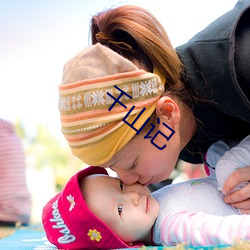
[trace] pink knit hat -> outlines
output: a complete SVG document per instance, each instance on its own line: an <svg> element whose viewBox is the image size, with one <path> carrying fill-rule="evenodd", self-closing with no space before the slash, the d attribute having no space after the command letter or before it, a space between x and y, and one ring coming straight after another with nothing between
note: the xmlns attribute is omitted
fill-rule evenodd
<svg viewBox="0 0 250 250"><path fill-rule="evenodd" d="M95 174L102 174L109 175L104 168L94 167L89 167L80 171L72 177L65 186L63 190L48 202L43 209L42 221L48 240L59 248L62 249L104 249L127 248L132 248L121 240L112 230L90 211L81 192L79 181L84 177ZM133 247L139 247L138 246L131 246Z"/></svg>

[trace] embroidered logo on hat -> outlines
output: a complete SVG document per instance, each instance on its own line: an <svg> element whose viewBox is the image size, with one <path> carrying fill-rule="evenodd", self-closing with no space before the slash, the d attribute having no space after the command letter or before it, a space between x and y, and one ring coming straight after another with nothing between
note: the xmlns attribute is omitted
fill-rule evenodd
<svg viewBox="0 0 250 250"><path fill-rule="evenodd" d="M49 220L52 222L56 222L56 225L53 225L52 228L57 229L58 229L63 236L59 237L57 241L59 242L57 243L64 244L70 243L74 241L75 241L76 238L73 234L72 236L69 229L62 218L60 213L58 209L58 200L56 200L52 205L52 214L53 218Z"/></svg>
<svg viewBox="0 0 250 250"><path fill-rule="evenodd" d="M90 229L88 233L88 237L89 236L91 240L95 240L99 242L102 238L100 231L99 233L95 228L94 230Z"/></svg>
<svg viewBox="0 0 250 250"><path fill-rule="evenodd" d="M72 195L68 195L70 196L67 196L67 200L68 200L70 204L69 211L72 211L73 207L74 209L75 204L74 197Z"/></svg>

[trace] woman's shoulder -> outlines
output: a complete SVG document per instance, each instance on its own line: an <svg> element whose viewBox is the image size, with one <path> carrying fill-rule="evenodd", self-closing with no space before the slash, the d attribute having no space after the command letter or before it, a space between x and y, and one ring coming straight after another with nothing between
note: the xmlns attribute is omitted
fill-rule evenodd
<svg viewBox="0 0 250 250"><path fill-rule="evenodd" d="M238 2L234 8L217 19L196 35L187 43L176 48L178 54L183 64L183 69L182 76L186 84L197 93L199 94L201 98L207 101L211 101L212 105L224 113L236 118L246 121L250 123L250 102L247 97L247 95L241 87L237 79L235 67L235 31L237 27L243 23L239 21L244 14L250 10L250 0L242 0ZM248 22L243 24L250 27L250 22L248 18ZM237 106L235 103L237 99Z"/></svg>

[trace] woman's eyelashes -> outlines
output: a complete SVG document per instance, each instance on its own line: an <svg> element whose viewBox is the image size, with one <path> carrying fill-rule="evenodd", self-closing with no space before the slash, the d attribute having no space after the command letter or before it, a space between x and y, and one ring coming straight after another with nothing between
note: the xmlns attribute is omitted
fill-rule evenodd
<svg viewBox="0 0 250 250"><path fill-rule="evenodd" d="M118 213L120 217L123 209L123 204L119 204L118 207ZM123 193L124 189L124 185L122 181L120 179L120 189Z"/></svg>
<svg viewBox="0 0 250 250"><path fill-rule="evenodd" d="M124 185L122 181L120 179L120 190L123 191L124 191Z"/></svg>

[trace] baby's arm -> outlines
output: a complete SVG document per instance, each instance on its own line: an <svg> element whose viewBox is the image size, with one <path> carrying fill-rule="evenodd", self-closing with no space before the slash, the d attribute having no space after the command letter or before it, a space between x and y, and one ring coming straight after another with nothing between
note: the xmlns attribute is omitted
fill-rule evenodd
<svg viewBox="0 0 250 250"><path fill-rule="evenodd" d="M204 246L208 245L231 244L235 243L236 240L250 240L250 215L240 215L218 216L208 214L201 212L179 211L173 211L166 216L162 223L161 230L161 243L164 245L174 245L178 244L183 243L190 246Z"/></svg>
<svg viewBox="0 0 250 250"><path fill-rule="evenodd" d="M232 147L228 145L228 144L221 140L220 140L215 143L212 144L209 148L206 155L206 161L209 168L209 175L215 175L215 169L216 165L221 157L223 156L225 152L229 151Z"/></svg>
<svg viewBox="0 0 250 250"><path fill-rule="evenodd" d="M217 181L218 181L218 188L221 192L223 187L223 186L228 177L236 170L240 168L246 167L250 165L250 135L249 135L236 146L232 148L223 155L218 161L215 168ZM246 183L241 183L241 184L237 186L237 188L233 190L233 191L242 187L246 185Z"/></svg>

